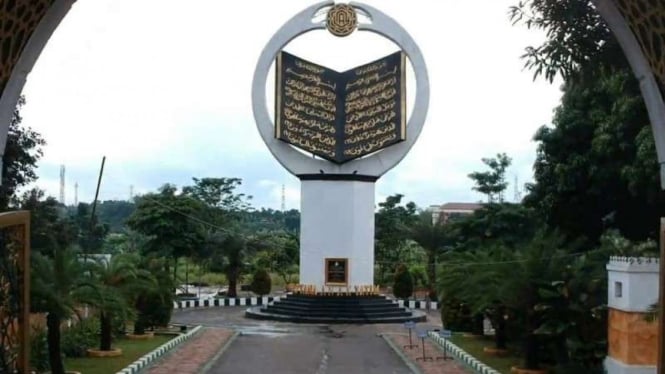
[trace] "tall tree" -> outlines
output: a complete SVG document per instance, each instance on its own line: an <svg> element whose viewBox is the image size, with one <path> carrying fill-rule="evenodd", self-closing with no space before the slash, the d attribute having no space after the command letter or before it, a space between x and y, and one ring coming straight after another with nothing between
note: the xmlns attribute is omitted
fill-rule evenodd
<svg viewBox="0 0 665 374"><path fill-rule="evenodd" d="M178 258L191 255L202 247L205 231L202 222L197 218L202 210L200 202L194 198L177 193L176 186L167 184L161 187L158 193L151 193L137 198L137 207L127 223L129 228L147 237L144 247L145 252L172 258L177 267Z"/></svg>
<svg viewBox="0 0 665 374"><path fill-rule="evenodd" d="M202 202L210 208L225 212L227 215L249 209L250 206L248 201L252 197L239 192L238 194L237 189L242 183L241 178L223 178L193 178L194 185L183 187L182 193L186 196L189 196Z"/></svg>
<svg viewBox="0 0 665 374"><path fill-rule="evenodd" d="M403 194L396 194L387 197L384 202L379 203L379 209L375 215L375 242L376 262L379 268L379 277L380 281L385 281L386 272L390 269L395 269L397 265L402 261L402 252L400 249L405 248L404 244L408 240L411 226L417 217L416 206L412 201L402 205Z"/></svg>
<svg viewBox="0 0 665 374"><path fill-rule="evenodd" d="M46 145L45 141L39 133L29 128L21 125L22 119L20 112L21 108L25 105L25 98L21 96L14 111L8 130L6 145L4 154L2 158L2 182L0 186L0 211L4 211L8 209L11 203L16 203L15 199L17 190L36 180L37 176L35 172L37 165L43 154L42 147Z"/></svg>
<svg viewBox="0 0 665 374"><path fill-rule="evenodd" d="M526 66L534 71L535 77L543 75L550 80L559 73L565 80L561 104L557 109L551 126L544 126L534 136L539 145L534 169L535 183L528 186L529 194L524 201L543 214L548 224L560 228L571 236L586 236L591 247L606 228L617 228L633 240L656 236L658 218L665 210L665 198L659 188L654 142L638 84L617 41L595 9L591 0L524 0L511 9L511 16L514 22L545 31L546 39L540 46L529 46L525 55Z"/></svg>
<svg viewBox="0 0 665 374"><path fill-rule="evenodd" d="M427 252L427 273L430 292L430 297L436 299L436 261L440 253L443 252L445 246L450 245L449 240L449 236L447 227L439 222L433 222L431 212L422 212L411 228L410 237L422 247Z"/></svg>
<svg viewBox="0 0 665 374"><path fill-rule="evenodd" d="M46 197L45 192L37 187L23 193L20 197L15 199L16 207L23 210L29 210L31 213L31 228L30 232L31 248L33 251L42 253L51 256L56 248L63 248L75 244L79 235L79 231L75 223L61 212L61 204L52 197Z"/></svg>
<svg viewBox="0 0 665 374"><path fill-rule="evenodd" d="M92 303L99 314L100 324L100 350L107 351L112 349L112 322L115 316L125 321L134 316L135 312L134 306L137 296L146 291L156 289L156 281L150 272L139 268L139 257L135 254L120 254L112 256L110 260L101 259L97 260L92 268L92 273L96 281L97 289L92 295Z"/></svg>
<svg viewBox="0 0 665 374"><path fill-rule="evenodd" d="M489 203L503 201L503 193L507 187L508 184L505 177L506 169L511 165L511 159L504 153L498 153L495 158L482 158L482 162L490 168L490 171L480 172L474 172L468 175L475 183L473 189L486 195Z"/></svg>
<svg viewBox="0 0 665 374"><path fill-rule="evenodd" d="M536 133L535 140L539 143L534 169L535 183L526 186L529 192L525 200L526 204L533 207L542 214L549 225L560 228L571 236L583 236L590 240L590 245L594 244L606 228L616 228L631 239L642 239L657 236L658 217L665 211L665 196L659 189L655 148L647 114L636 81L629 72L606 69L598 72L594 81L566 83L561 104L556 110L552 126L544 126Z"/></svg>
<svg viewBox="0 0 665 374"><path fill-rule="evenodd" d="M627 67L627 62L619 45L602 18L595 9L591 0L522 0L510 9L510 17L514 24L522 24L529 28L533 28L545 31L547 37L540 46L527 46L523 57L525 61L525 67L532 70L535 78L542 75L551 82L558 74L567 82L574 80L585 79L586 73L593 73L598 66L610 64L617 67Z"/></svg>

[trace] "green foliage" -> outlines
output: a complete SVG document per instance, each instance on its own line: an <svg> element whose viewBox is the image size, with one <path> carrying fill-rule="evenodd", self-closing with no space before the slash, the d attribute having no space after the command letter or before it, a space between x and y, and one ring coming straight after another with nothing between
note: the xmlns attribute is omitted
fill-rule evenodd
<svg viewBox="0 0 665 374"><path fill-rule="evenodd" d="M194 254L196 250L202 246L205 234L204 229L200 223L191 218L202 212L203 208L200 202L192 197L182 194L177 194L175 186L167 184L161 187L159 193L152 193L136 198L137 204L136 209L127 222L129 228L144 235L148 238L144 246L144 252L177 259L177 258Z"/></svg>
<svg viewBox="0 0 665 374"><path fill-rule="evenodd" d="M610 61L617 64L626 64L622 51L601 17L590 0L520 0L517 6L511 7L510 17L514 24L521 23L527 27L542 30L547 33L547 39L539 46L529 46L522 57L526 60L525 67L534 71L534 79L543 74L550 82L559 74L567 81L590 69L594 69L600 64Z"/></svg>
<svg viewBox="0 0 665 374"><path fill-rule="evenodd" d="M450 233L450 240L456 250L474 250L481 247L485 248L489 246L502 245L509 247L513 247L530 239L534 234L538 225L538 221L534 211L520 204L502 203L498 204L486 204L471 215L451 223L448 229Z"/></svg>
<svg viewBox="0 0 665 374"><path fill-rule="evenodd" d="M498 153L495 158L482 158L483 163L491 169L485 172L474 172L468 175L475 183L473 189L486 195L489 203L503 201L503 194L508 184L505 178L505 172L512 162L511 158L504 153Z"/></svg>
<svg viewBox="0 0 665 374"><path fill-rule="evenodd" d="M195 185L183 187L183 195L191 197L202 202L208 206L213 208L217 208L228 213L241 211L250 208L247 200L253 197L241 193L237 193L236 189L241 185L242 181L240 178L192 178Z"/></svg>
<svg viewBox="0 0 665 374"><path fill-rule="evenodd" d="M424 249L427 254L427 258L426 275L420 276L416 273L413 273L417 285L420 280L426 279L429 283L427 285L431 292L430 297L436 299L436 263L439 256L444 250L451 248L452 242L449 227L441 223L432 221L432 214L429 212L422 212L418 218L411 226L410 237ZM415 268L411 267L412 273Z"/></svg>
<svg viewBox="0 0 665 374"><path fill-rule="evenodd" d="M256 294L261 296L269 294L271 290L271 281L270 274L264 269L259 269L254 273L251 285L252 292Z"/></svg>
<svg viewBox="0 0 665 374"><path fill-rule="evenodd" d="M558 228L571 237L584 237L588 239L588 247L594 246L603 231L609 228L616 228L629 238L639 240L657 236L659 218L665 210L665 194L659 189L658 172L653 138L649 128L649 120L640 93L637 81L628 70L618 71L599 69L594 76L595 80L567 83L564 87L564 94L561 105L556 110L552 127L542 127L535 136L539 148L534 166L535 183L528 186L529 193L524 202L541 213L548 225Z"/></svg>
<svg viewBox="0 0 665 374"><path fill-rule="evenodd" d="M29 360L31 368L39 372L45 372L50 369L49 358L47 335L46 329L42 328L33 328L30 335L30 356Z"/></svg>
<svg viewBox="0 0 665 374"><path fill-rule="evenodd" d="M74 323L71 327L64 329L62 336L62 353L67 357L85 357L87 354L86 350L95 346L99 338L100 325L98 320L94 318L87 318Z"/></svg>
<svg viewBox="0 0 665 374"><path fill-rule="evenodd" d="M138 359L165 344L174 338L172 335L156 335L153 339L139 340L119 339L117 343L117 348L121 349L123 353L121 356L103 358L103 359L91 357L81 358L67 358L65 362L68 370L80 372L86 374L101 374L116 373L128 366Z"/></svg>
<svg viewBox="0 0 665 374"><path fill-rule="evenodd" d="M167 326L171 318L173 307L174 295L172 291L174 287L173 282L168 272L164 270L164 261L157 259L143 259L139 266L143 271L147 271L154 277L156 282L149 282L145 287L140 290L134 299L134 306L137 312L134 327L134 334L143 334L146 329L153 329L157 327Z"/></svg>
<svg viewBox="0 0 665 374"><path fill-rule="evenodd" d="M84 203L79 203L74 214L70 215L70 219L77 228L78 232L78 243L79 245L85 253L100 253L101 251L105 236L109 233L109 226L98 222L97 216L92 217L92 208L90 204Z"/></svg>
<svg viewBox="0 0 665 374"><path fill-rule="evenodd" d="M53 253L53 257L48 257L40 253L34 253L31 257L31 311L36 312L47 313L47 334L49 354L49 366L54 373L60 373L64 372L60 342L60 325L63 320L69 318L77 313L76 307L82 304L88 303L93 300L90 296L96 289L96 283L88 276L90 268L88 264L79 259L78 252L70 248L56 248Z"/></svg>
<svg viewBox="0 0 665 374"><path fill-rule="evenodd" d="M502 246L484 248L476 251L455 252L447 255L445 269L440 277L441 292L445 300L460 301L468 305L472 315L479 312L484 313L489 317L498 333L498 326L505 323L504 332L524 342L525 368L536 368L544 359L564 364L571 361L590 368L598 366L606 351L606 317L604 311L607 293L605 264L612 251L602 247L584 254L570 253L574 250L559 233L539 231L531 240L512 250ZM454 309L448 311L444 302L444 320L453 318L445 313L454 314Z"/></svg>
<svg viewBox="0 0 665 374"><path fill-rule="evenodd" d="M442 300L441 311L441 317L444 328L454 331L472 331L473 328L472 323L472 316L470 308L458 299L451 297L447 297Z"/></svg>
<svg viewBox="0 0 665 374"><path fill-rule="evenodd" d="M397 269L395 273L393 288L393 293L396 298L403 299L407 299L412 296L414 287L413 278L408 268L402 264L400 264Z"/></svg>
<svg viewBox="0 0 665 374"><path fill-rule="evenodd" d="M73 221L63 216L60 203L52 197L46 197L45 192L37 188L33 188L23 193L21 196L14 199L16 207L23 210L29 210L31 213L31 230L30 234L31 246L31 250L37 252L47 255L52 255L55 249L69 246L76 242L79 235L78 229Z"/></svg>
<svg viewBox="0 0 665 374"><path fill-rule="evenodd" d="M283 284L294 283L298 273L299 250L298 237L292 234L276 232L262 237L262 241L265 241L267 249L257 252L254 256L254 267L258 269L264 268L279 275L282 279Z"/></svg>
<svg viewBox="0 0 665 374"><path fill-rule="evenodd" d="M39 133L28 127L21 126L22 119L20 112L21 108L25 105L25 99L22 95L18 101L14 110L12 118L9 124L4 152L2 159L2 183L0 183L0 211L6 211L12 205L16 206L16 192L23 187L37 180L37 176L36 172L37 164L43 155L42 147L46 145L45 141Z"/></svg>
<svg viewBox="0 0 665 374"><path fill-rule="evenodd" d="M414 285L414 287L429 287L429 281L427 273L427 267L422 264L415 264L410 266L409 267L409 272L411 273Z"/></svg>
<svg viewBox="0 0 665 374"><path fill-rule="evenodd" d="M410 232L410 227L417 218L416 206L412 201L401 206L403 195L397 193L396 195L388 196L384 202L379 203L379 209L375 215L375 256L379 269L378 279L382 280L386 278L386 273L393 269L395 265L404 261L403 257L407 248L405 245L408 240Z"/></svg>
<svg viewBox="0 0 665 374"><path fill-rule="evenodd" d="M607 230L600 238L600 242L599 251L615 256L636 257L658 257L659 255L657 244L654 240L650 239L639 242L632 241L622 236L618 230L613 229L611 230Z"/></svg>
<svg viewBox="0 0 665 374"><path fill-rule="evenodd" d="M241 220L243 224L249 231L256 232L264 231L267 232L285 232L294 234L298 234L300 229L300 211L293 209L284 211L263 208L255 210L248 210L241 212Z"/></svg>
<svg viewBox="0 0 665 374"><path fill-rule="evenodd" d="M124 230L126 222L136 209L136 205L132 202L121 200L107 200L99 202L96 208L96 213L98 221L109 226L110 233L119 233Z"/></svg>
<svg viewBox="0 0 665 374"><path fill-rule="evenodd" d="M95 262L92 272L97 284L97 289L92 295L93 299L92 303L98 311L101 325L100 350L111 350L114 319L119 319L122 323L135 316L134 304L137 297L148 290L154 289L156 281L150 272L139 268L139 257L135 254L121 254L112 257L109 261L101 259Z"/></svg>

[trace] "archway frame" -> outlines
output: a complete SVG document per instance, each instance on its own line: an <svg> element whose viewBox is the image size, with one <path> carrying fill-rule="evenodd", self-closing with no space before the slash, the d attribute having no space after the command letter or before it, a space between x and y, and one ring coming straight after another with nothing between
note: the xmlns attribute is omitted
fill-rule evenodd
<svg viewBox="0 0 665 374"><path fill-rule="evenodd" d="M654 74L654 70L638 41L626 17L620 10L614 0L591 0L600 14L616 37L640 85L641 93L649 115L660 169L661 188L665 189L665 103ZM50 37L76 0L52 0L48 8L35 27L20 52L17 60L11 62L11 73L0 94L0 155L4 155L8 131L15 107L29 74ZM665 251L662 247L665 240L661 240L660 283L660 315L665 317ZM665 327L664 318L659 318L659 373L665 373L664 363L665 359ZM15 0L23 6L30 6L34 3L29 0ZM5 8L5 2L1 2L0 21L5 19L2 13ZM661 226L661 236L665 239L665 225ZM2 171L2 162L0 157L0 174ZM661 75L660 80L665 80ZM659 46L664 50L665 46Z"/></svg>

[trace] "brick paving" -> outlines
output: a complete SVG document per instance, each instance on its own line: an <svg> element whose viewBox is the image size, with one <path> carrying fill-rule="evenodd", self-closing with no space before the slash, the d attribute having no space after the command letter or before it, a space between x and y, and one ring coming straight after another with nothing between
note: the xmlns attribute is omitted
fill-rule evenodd
<svg viewBox="0 0 665 374"><path fill-rule="evenodd" d="M436 357L443 357L443 351L439 349L437 344L433 342L429 339L425 339L425 352L426 356L435 358L431 361L418 360L417 358L422 358L422 340L414 336L413 343L419 346L411 349L403 347L409 344L408 336L402 335L388 335L387 337L414 363L419 367L423 374L467 374L471 372L454 360L437 360Z"/></svg>
<svg viewBox="0 0 665 374"><path fill-rule="evenodd" d="M382 325L378 326L379 331L393 343L396 348L400 349L407 358L420 369L423 374L466 374L473 373L462 364L455 360L437 360L436 357L443 357L443 351L440 346L428 338L425 339L425 353L426 357L434 357L433 361L425 361L417 359L418 357L422 358L422 340L418 337L416 332L412 330L412 343L419 346L411 349L403 347L409 345L409 340L408 331L401 325L391 324L393 325ZM440 329L440 325L436 319L432 316L428 316L428 322L423 323L418 325L418 328L431 329L436 327Z"/></svg>
<svg viewBox="0 0 665 374"><path fill-rule="evenodd" d="M153 374L192 374L199 373L202 367L214 358L214 357L233 334L233 331L229 329L213 328L204 328L203 330L160 359L148 369L148 373Z"/></svg>

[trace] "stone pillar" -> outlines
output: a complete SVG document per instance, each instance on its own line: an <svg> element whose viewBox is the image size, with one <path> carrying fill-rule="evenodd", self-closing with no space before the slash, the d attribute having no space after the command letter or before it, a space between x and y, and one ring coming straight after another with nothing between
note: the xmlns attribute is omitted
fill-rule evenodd
<svg viewBox="0 0 665 374"><path fill-rule="evenodd" d="M348 258L347 267L349 286L374 284L374 205L375 182L371 181L334 180L301 180L301 221L300 244L300 284L315 285L319 291L326 283L326 258Z"/></svg>
<svg viewBox="0 0 665 374"><path fill-rule="evenodd" d="M608 374L655 374L658 351L657 328L659 324L645 321L645 316L649 306L656 302L658 298L659 260L654 258L611 257L606 267L608 272L608 355L605 361L605 367Z"/></svg>

